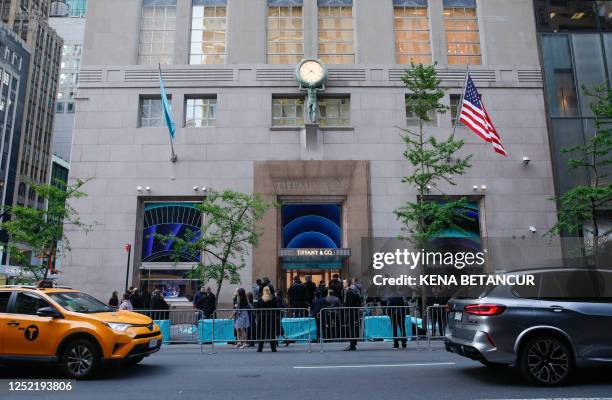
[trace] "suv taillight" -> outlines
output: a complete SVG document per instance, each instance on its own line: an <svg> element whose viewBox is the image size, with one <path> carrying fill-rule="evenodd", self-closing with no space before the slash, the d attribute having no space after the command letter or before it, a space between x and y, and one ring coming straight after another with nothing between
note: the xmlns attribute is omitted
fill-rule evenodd
<svg viewBox="0 0 612 400"><path fill-rule="evenodd" d="M471 304L464 307L464 312L471 315L485 316L489 316L498 315L502 313L506 310L506 306L502 305L492 304Z"/></svg>

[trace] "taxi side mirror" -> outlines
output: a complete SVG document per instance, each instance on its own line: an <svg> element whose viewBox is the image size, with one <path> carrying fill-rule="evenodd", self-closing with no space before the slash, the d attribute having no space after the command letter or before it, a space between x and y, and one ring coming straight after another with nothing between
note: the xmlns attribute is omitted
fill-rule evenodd
<svg viewBox="0 0 612 400"><path fill-rule="evenodd" d="M59 318L63 318L63 315L54 308L52 307L42 307L37 310L36 314L37 316L46 317Z"/></svg>

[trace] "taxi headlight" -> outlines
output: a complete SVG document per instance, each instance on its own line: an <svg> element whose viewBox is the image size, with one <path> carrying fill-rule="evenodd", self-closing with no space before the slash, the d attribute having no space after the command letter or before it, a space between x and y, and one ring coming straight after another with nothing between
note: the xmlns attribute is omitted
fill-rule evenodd
<svg viewBox="0 0 612 400"><path fill-rule="evenodd" d="M130 324L118 323L107 322L106 325L111 329L115 331L123 332L127 330L131 325Z"/></svg>

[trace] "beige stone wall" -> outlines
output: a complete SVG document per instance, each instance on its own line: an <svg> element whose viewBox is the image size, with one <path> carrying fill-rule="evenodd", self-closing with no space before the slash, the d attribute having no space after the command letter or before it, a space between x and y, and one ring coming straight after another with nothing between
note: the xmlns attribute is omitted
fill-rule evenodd
<svg viewBox="0 0 612 400"><path fill-rule="evenodd" d="M343 208L343 247L353 249L352 253L343 269L346 274L353 276L359 274L361 263L360 244L361 238L371 236L369 161L297 161L260 161L254 163L254 192L259 193L266 200L279 203L289 199L293 202L308 201L327 202L341 200ZM263 232L259 245L253 252L252 278L267 276L278 285L281 279L279 260L277 256L281 238L279 210L271 209L264 217L260 225Z"/></svg>

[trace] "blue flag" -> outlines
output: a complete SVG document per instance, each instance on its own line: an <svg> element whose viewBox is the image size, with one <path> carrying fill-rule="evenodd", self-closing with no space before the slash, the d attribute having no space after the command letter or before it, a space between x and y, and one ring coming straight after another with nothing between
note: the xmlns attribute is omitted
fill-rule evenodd
<svg viewBox="0 0 612 400"><path fill-rule="evenodd" d="M176 127L171 114L171 108L164 86L161 70L160 68L159 76L160 82L160 86L161 98L164 116L165 123L168 129L171 139L174 139L175 135Z"/></svg>

